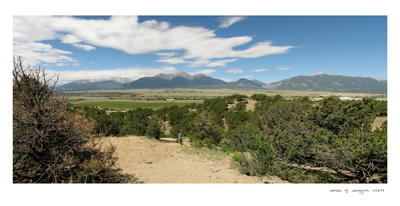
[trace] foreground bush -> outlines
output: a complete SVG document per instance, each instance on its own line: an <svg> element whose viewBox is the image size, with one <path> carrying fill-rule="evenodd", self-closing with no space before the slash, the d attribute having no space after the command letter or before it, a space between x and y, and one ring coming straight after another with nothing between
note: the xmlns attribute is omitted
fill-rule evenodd
<svg viewBox="0 0 400 206"><path fill-rule="evenodd" d="M223 129L220 125L215 122L219 120L218 119L216 113L204 111L194 117L192 121L188 126L190 129L188 133L190 141L195 145L193 146L201 147L205 144L206 146L210 148L219 144L222 138Z"/></svg>
<svg viewBox="0 0 400 206"><path fill-rule="evenodd" d="M274 164L276 155L270 140L261 130L257 129L254 125L250 124L246 124L238 127L236 129L230 130L225 134L226 138L226 143L237 151L241 153L241 157L235 157L238 161L241 167L241 172L245 174L252 175L257 175L255 174L264 175L268 171L269 167Z"/></svg>
<svg viewBox="0 0 400 206"><path fill-rule="evenodd" d="M133 176L119 174L119 169L115 164L117 158L113 156L116 147L103 147L95 142L93 132L96 123L91 119L85 118L83 110L67 111L68 101L61 93L54 92L58 79L47 79L44 70L37 68L24 67L21 57L14 57L13 80L13 182L18 183L61 183L65 182L76 183L84 183L131 182L136 181Z"/></svg>

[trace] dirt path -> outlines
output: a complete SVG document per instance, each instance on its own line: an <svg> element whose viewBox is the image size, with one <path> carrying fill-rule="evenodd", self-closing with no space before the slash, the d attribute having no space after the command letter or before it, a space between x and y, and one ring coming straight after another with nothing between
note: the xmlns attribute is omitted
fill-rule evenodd
<svg viewBox="0 0 400 206"><path fill-rule="evenodd" d="M187 141L184 146L174 142L165 142L149 139L145 137L129 136L127 137L110 137L102 139L105 143L110 142L118 147L116 153L119 158L118 162L124 173L134 174L141 181L145 183L262 183L266 182L273 183L288 183L276 177L265 176L261 177L252 177L240 174L236 169L230 169L231 161L230 156L222 152L205 149L190 148Z"/></svg>

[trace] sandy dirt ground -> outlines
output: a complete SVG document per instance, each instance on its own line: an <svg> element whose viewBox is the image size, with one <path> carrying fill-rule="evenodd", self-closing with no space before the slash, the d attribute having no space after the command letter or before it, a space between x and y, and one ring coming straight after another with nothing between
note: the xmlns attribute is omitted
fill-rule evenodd
<svg viewBox="0 0 400 206"><path fill-rule="evenodd" d="M262 176L264 177L247 176L239 173L237 169L231 167L235 165L231 163L231 157L223 152L204 149L191 148L187 138L182 147L179 143L154 140L146 137L129 136L127 137L108 137L101 140L105 143L111 143L117 146L116 155L120 158L117 162L122 169L123 173L133 174L141 181L145 183L266 183L289 183L274 176Z"/></svg>
<svg viewBox="0 0 400 206"><path fill-rule="evenodd" d="M372 125L372 129L375 130L377 128L381 127L381 126L384 121L387 121L387 117L376 117L376 118Z"/></svg>
<svg viewBox="0 0 400 206"><path fill-rule="evenodd" d="M254 111L255 105L255 103L258 101L251 99L247 99L248 103L246 105L246 110L247 112L251 110L252 111ZM238 101L235 100L233 104L228 104L228 109L232 109L230 108L235 107L238 102Z"/></svg>

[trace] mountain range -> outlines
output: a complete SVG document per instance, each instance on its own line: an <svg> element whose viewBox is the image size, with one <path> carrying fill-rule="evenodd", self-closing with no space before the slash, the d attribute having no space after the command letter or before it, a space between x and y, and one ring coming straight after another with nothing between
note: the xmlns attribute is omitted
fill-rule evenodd
<svg viewBox="0 0 400 206"><path fill-rule="evenodd" d="M132 89L145 88L174 88L193 87L204 88L221 87L225 88L229 87L229 83L225 82L221 80L212 78L212 77L201 74L191 75L181 71L179 71L172 74L165 74L161 73L153 77L145 77L129 83L127 84L122 84L120 88Z"/></svg>
<svg viewBox="0 0 400 206"><path fill-rule="evenodd" d="M88 79L75 81L68 83L62 85L58 87L64 91L76 91L95 90L103 90L114 89L118 89L122 84L131 82L135 80L133 80L129 78L119 77L112 77L108 79Z"/></svg>
<svg viewBox="0 0 400 206"><path fill-rule="evenodd" d="M272 83L267 84L263 86L264 89L273 90L286 90L309 91L320 91L349 92L386 93L387 91L387 79L378 78L376 79L367 77L334 75L319 73L313 75L309 76L304 75L298 76Z"/></svg>
<svg viewBox="0 0 400 206"><path fill-rule="evenodd" d="M304 75L298 76L272 83L264 83L255 79L251 80L242 78L234 82L227 82L201 74L191 75L185 72L179 71L174 73L168 74L161 73L153 77L144 77L134 81L128 78L118 77L114 77L107 79L102 79L82 80L71 82L58 87L64 91L76 91L108 89L131 89L154 88L228 88L242 90L253 90L257 89L272 90L286 90L309 91L353 92L382 93L387 93L387 79L379 78L359 77L338 75L334 75L319 73L310 76Z"/></svg>

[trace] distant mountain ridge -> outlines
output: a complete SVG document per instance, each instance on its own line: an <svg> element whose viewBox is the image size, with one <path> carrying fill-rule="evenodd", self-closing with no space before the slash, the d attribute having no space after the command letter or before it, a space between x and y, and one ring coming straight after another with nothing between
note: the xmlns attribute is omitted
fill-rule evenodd
<svg viewBox="0 0 400 206"><path fill-rule="evenodd" d="M276 82L266 84L256 79L250 80L242 78L234 82L227 82L202 74L192 75L182 71L179 71L174 73L168 74L161 73L152 77L144 77L134 81L128 78L120 77L114 77L107 79L103 79L81 80L62 85L58 87L65 91L80 91L89 90L112 89L132 89L155 88L226 88L242 90L254 90L258 89L271 90L286 90L309 91L353 92L382 93L387 93L387 79L382 78L356 77L352 76L334 75L321 73L317 73L311 76L303 75L298 76Z"/></svg>
<svg viewBox="0 0 400 206"><path fill-rule="evenodd" d="M263 88L261 87L263 86L258 83L242 78L233 83L238 84L242 84L247 85L251 87L256 87ZM257 79L256 81L258 81Z"/></svg>
<svg viewBox="0 0 400 206"><path fill-rule="evenodd" d="M387 78L381 78L377 77L376 79L375 77L375 80L380 81L387 81Z"/></svg>
<svg viewBox="0 0 400 206"><path fill-rule="evenodd" d="M121 85L122 84L131 82L135 80L133 80L129 78L121 77L110 77L112 78L104 79L91 79L79 80L64 84L58 87L64 91L79 91L92 90L113 89L118 89Z"/></svg>
<svg viewBox="0 0 400 206"><path fill-rule="evenodd" d="M321 73L318 73L313 75L309 76L304 75L298 76L272 83L269 83L263 86L264 89L273 90L286 90L309 91L321 91L344 92L370 92L387 93L387 81L383 80L379 81L375 79L367 77L357 77L338 75L325 74Z"/></svg>
<svg viewBox="0 0 400 206"><path fill-rule="evenodd" d="M201 78L201 77L206 75L202 74L191 75L185 72L181 71L176 71L178 72L167 74L161 73L153 77L158 78L159 78L171 80L176 77L180 77L179 76L189 80L192 80L197 78Z"/></svg>
<svg viewBox="0 0 400 206"><path fill-rule="evenodd" d="M215 86L224 87L229 87L230 84L221 80L217 79L201 74L191 75L185 72L180 71L170 74L165 74L161 73L153 77L145 77L129 83L127 84L121 84L121 88L127 89L150 88L166 88L189 87L217 87Z"/></svg>
<svg viewBox="0 0 400 206"><path fill-rule="evenodd" d="M261 87L265 85L266 85L266 84L258 80L254 79L255 80L250 80L256 84L260 85Z"/></svg>

